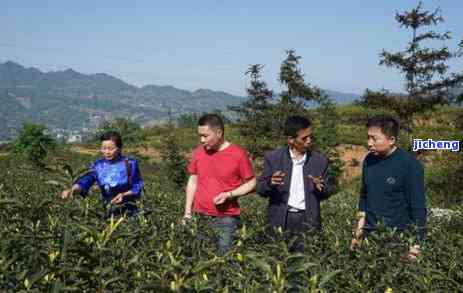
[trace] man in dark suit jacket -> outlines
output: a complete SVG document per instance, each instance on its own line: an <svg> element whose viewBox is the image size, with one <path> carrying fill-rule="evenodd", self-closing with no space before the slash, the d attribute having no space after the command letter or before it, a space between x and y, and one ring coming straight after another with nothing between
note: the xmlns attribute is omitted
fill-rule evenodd
<svg viewBox="0 0 463 293"><path fill-rule="evenodd" d="M285 129L288 145L268 153L265 157L263 174L258 178L257 191L260 195L269 198L269 203L267 213L267 223L272 228L281 227L284 231L300 235L306 232L321 231L320 201L328 198L334 189L333 178L328 175L328 159L321 154L312 150L313 132L310 120L299 116L292 116L286 121ZM294 250L302 250L300 243Z"/></svg>

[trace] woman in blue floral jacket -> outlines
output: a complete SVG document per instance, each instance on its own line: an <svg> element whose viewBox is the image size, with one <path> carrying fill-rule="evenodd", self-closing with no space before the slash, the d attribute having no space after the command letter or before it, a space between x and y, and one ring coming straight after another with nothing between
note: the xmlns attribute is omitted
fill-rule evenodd
<svg viewBox="0 0 463 293"><path fill-rule="evenodd" d="M108 212L108 216L126 213L130 216L134 216L139 212L134 202L140 198L143 187L143 180L140 173L137 160L123 156L122 153L122 140L120 134L111 130L100 137L102 158L94 162L91 166L91 170L76 181L72 188L65 190L61 193L61 198L65 199L72 197L73 192L78 192L85 197L93 184L97 183L101 191L103 204L107 206L111 204L112 208Z"/></svg>

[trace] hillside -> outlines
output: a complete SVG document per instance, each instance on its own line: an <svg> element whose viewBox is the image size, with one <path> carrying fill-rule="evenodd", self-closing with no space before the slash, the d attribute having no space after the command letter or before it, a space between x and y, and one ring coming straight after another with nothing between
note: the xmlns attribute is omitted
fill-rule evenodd
<svg viewBox="0 0 463 293"><path fill-rule="evenodd" d="M11 61L0 63L0 102L2 106L0 110L0 121L5 127L0 128L0 141L6 140L14 136L14 130L27 121L42 123L55 130L60 129L64 131L77 130L92 130L104 119L110 119L116 117L130 117L142 124L152 124L167 117L170 113L174 115L189 112L208 112L216 109L226 110L227 106L238 105L246 98L219 91L215 91L208 89L199 89L192 91L177 88L170 85L148 85L141 87L137 87L105 73L83 74L70 69L62 71L43 72L33 67L28 68ZM339 103L348 103L358 98L356 94L347 94L328 90L324 91Z"/></svg>
<svg viewBox="0 0 463 293"><path fill-rule="evenodd" d="M200 89L192 92L185 90L178 89L172 86L163 86L149 85L139 88L107 74L101 73L85 75L71 69L45 73L35 68L26 68L16 63L10 61L0 65L0 103L4 106L0 107L0 120L4 126L0 131L0 141L9 138L14 134L13 129L19 127L24 121L32 121L42 123L54 129L77 130L84 128L92 129L103 119L108 119L116 117L130 117L143 124L155 121L166 117L170 110L173 114L189 112L211 111L217 109L225 109L229 105L236 105L242 102L244 98L221 92L204 89Z"/></svg>

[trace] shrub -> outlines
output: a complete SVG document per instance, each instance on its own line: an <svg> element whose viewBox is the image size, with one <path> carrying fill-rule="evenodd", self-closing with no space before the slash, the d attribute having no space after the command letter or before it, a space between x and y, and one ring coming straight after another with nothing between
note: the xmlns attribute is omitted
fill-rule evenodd
<svg viewBox="0 0 463 293"><path fill-rule="evenodd" d="M140 125L136 122L130 119L122 118L117 118L113 120L105 120L99 127L96 131L93 139L98 142L100 137L103 133L110 131L115 131L119 132L122 137L124 144L133 145L141 144L146 140L146 136L143 132Z"/></svg>
<svg viewBox="0 0 463 293"><path fill-rule="evenodd" d="M21 129L20 129L17 137L13 143L13 152L23 156L36 166L42 167L45 165L44 161L48 154L51 150L55 149L56 143L54 139L50 135L46 134L46 127L42 125L38 124L30 123L25 123Z"/></svg>

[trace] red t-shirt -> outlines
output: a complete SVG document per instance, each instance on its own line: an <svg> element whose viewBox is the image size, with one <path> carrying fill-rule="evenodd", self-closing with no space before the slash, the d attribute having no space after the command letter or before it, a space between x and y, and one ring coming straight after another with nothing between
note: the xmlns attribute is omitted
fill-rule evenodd
<svg viewBox="0 0 463 293"><path fill-rule="evenodd" d="M223 204L216 206L213 202L213 198L222 192L226 192L234 190L248 180L254 178L254 173L252 164L245 150L234 144L230 144L228 147L220 151L210 153L206 152L203 146L197 147L193 152L191 161L188 166L188 172L193 175L197 175L197 185L194 197L193 211L198 213L215 216L232 216L240 214L240 208L237 200L227 200Z"/></svg>

